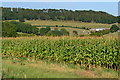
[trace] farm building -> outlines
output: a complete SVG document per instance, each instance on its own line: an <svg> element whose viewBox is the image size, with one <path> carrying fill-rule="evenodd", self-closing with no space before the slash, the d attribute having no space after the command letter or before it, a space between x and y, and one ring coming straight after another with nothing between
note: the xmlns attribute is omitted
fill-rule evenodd
<svg viewBox="0 0 120 80"><path fill-rule="evenodd" d="M89 30L93 32L99 31L108 30L111 28L93 28L91 29Z"/></svg>
<svg viewBox="0 0 120 80"><path fill-rule="evenodd" d="M120 32L120 30L116 31L119 32Z"/></svg>

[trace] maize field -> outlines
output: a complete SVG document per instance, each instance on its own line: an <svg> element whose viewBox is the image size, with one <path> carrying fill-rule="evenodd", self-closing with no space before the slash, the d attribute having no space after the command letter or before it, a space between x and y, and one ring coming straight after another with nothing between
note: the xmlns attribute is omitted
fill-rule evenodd
<svg viewBox="0 0 120 80"><path fill-rule="evenodd" d="M118 70L120 62L120 58L119 53L120 53L119 46L120 41L119 40L114 38L115 39L108 39L104 38L96 39L92 38L86 39L72 39L66 38L62 39L58 39L40 38L35 38L31 39L3 39L2 42L2 56L15 57L17 58L22 57L32 59L30 58L37 60L44 60L56 62L60 63L73 64L85 65L88 69L91 67L95 66L99 66L112 69Z"/></svg>

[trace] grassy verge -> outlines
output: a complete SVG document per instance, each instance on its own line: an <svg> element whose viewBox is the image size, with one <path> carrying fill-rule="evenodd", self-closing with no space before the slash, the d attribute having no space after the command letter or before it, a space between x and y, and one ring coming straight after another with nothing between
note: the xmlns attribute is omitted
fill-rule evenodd
<svg viewBox="0 0 120 80"><path fill-rule="evenodd" d="M91 70L87 71L85 70L84 66L75 65L71 64L60 64L51 62L41 61L29 60L31 61L27 60L23 60L15 58L13 59L8 58L10 59L3 59L3 78L116 78L118 77L118 73L116 71L109 69L110 70L103 68L100 67L96 68L92 68Z"/></svg>

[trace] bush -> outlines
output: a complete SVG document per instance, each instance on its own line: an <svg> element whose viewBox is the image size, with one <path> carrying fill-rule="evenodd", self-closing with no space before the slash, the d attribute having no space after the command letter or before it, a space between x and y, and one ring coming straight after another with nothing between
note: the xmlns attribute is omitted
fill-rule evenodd
<svg viewBox="0 0 120 80"><path fill-rule="evenodd" d="M23 19L19 19L19 22L25 22L25 20Z"/></svg>
<svg viewBox="0 0 120 80"><path fill-rule="evenodd" d="M2 22L2 37L16 37L17 35L17 34L16 30L15 25L14 25L9 22Z"/></svg>
<svg viewBox="0 0 120 80"><path fill-rule="evenodd" d="M36 28L36 27L29 24L27 24L20 22L11 21L10 23L15 25L16 28L16 32L28 33L29 34L33 33L34 34L38 34L38 28Z"/></svg>
<svg viewBox="0 0 120 80"><path fill-rule="evenodd" d="M65 27L63 24L61 27Z"/></svg>
<svg viewBox="0 0 120 80"><path fill-rule="evenodd" d="M41 36L45 35L51 30L50 27L45 27L47 28L41 28L40 30L40 34Z"/></svg>
<svg viewBox="0 0 120 80"><path fill-rule="evenodd" d="M78 32L74 30L73 33L74 36L77 36L78 34Z"/></svg>
<svg viewBox="0 0 120 80"><path fill-rule="evenodd" d="M84 37L86 35L79 35L80 37Z"/></svg>
<svg viewBox="0 0 120 80"><path fill-rule="evenodd" d="M113 32L111 33L118 31L119 29L120 28L116 25L112 25L111 29L110 27L110 32Z"/></svg>
<svg viewBox="0 0 120 80"><path fill-rule="evenodd" d="M19 22L25 22L24 17L20 16L19 18Z"/></svg>
<svg viewBox="0 0 120 80"><path fill-rule="evenodd" d="M55 27L59 27L57 24Z"/></svg>
<svg viewBox="0 0 120 80"><path fill-rule="evenodd" d="M66 29L63 28L59 31L63 34L61 35L67 35L68 37L69 33Z"/></svg>
<svg viewBox="0 0 120 80"><path fill-rule="evenodd" d="M94 36L102 36L109 33L111 31L108 30L105 30L101 31L93 32L89 35Z"/></svg>
<svg viewBox="0 0 120 80"><path fill-rule="evenodd" d="M45 35L50 36L61 36L63 34L58 30L52 30L50 31Z"/></svg>

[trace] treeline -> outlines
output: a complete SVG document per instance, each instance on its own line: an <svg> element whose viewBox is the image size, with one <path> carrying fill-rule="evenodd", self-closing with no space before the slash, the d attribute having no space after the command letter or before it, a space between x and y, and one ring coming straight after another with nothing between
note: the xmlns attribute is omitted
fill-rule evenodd
<svg viewBox="0 0 120 80"><path fill-rule="evenodd" d="M2 22L2 37L16 37L17 35L16 29L15 25L8 22Z"/></svg>
<svg viewBox="0 0 120 80"><path fill-rule="evenodd" d="M37 36L38 32L38 28L31 26L33 25L27 24L20 22L10 21L12 22L2 22L2 36L5 37L17 37L18 36L17 32L20 32L30 34L36 34Z"/></svg>
<svg viewBox="0 0 120 80"><path fill-rule="evenodd" d="M5 20L18 20L18 19L22 21L23 19L32 20L56 20L54 21L59 20L72 20L76 21L89 22L103 23L107 23L109 24L118 22L118 21L117 17L116 17L105 12L100 11L96 11L90 10L89 11L85 10L81 11L79 10L71 11L73 10L59 9L32 9L16 8L2 8L2 19Z"/></svg>
<svg viewBox="0 0 120 80"><path fill-rule="evenodd" d="M27 24L20 22L12 21L10 22L2 22L2 37L13 37L22 36L20 35L22 34L18 34L18 32L23 34L22 35L26 36L36 36L34 35L41 36L56 36L69 35L69 33L66 29L62 28L61 30L58 30L56 27L55 30L51 30L51 28L50 27L42 28L39 29L35 26L29 25L31 24ZM27 34L24 34L25 33Z"/></svg>
<svg viewBox="0 0 120 80"><path fill-rule="evenodd" d="M57 25L53 26L43 25L36 25L36 27L57 27L55 28L59 27L63 27L64 29L64 27L73 28L81 29L90 30L92 28L82 27L78 27L70 26L66 26L62 25L62 26Z"/></svg>
<svg viewBox="0 0 120 80"><path fill-rule="evenodd" d="M26 24L21 22L11 21L10 23L15 25L16 31L17 32L21 32L31 34L31 33L36 34L37 34L38 30L39 29L29 24Z"/></svg>
<svg viewBox="0 0 120 80"><path fill-rule="evenodd" d="M59 31L58 28L54 28L54 30L50 30L52 29L49 27L45 27L47 28L40 28L39 33L40 36L62 36L62 35L66 36L64 35L69 36L69 32L65 29L63 28L62 27Z"/></svg>

